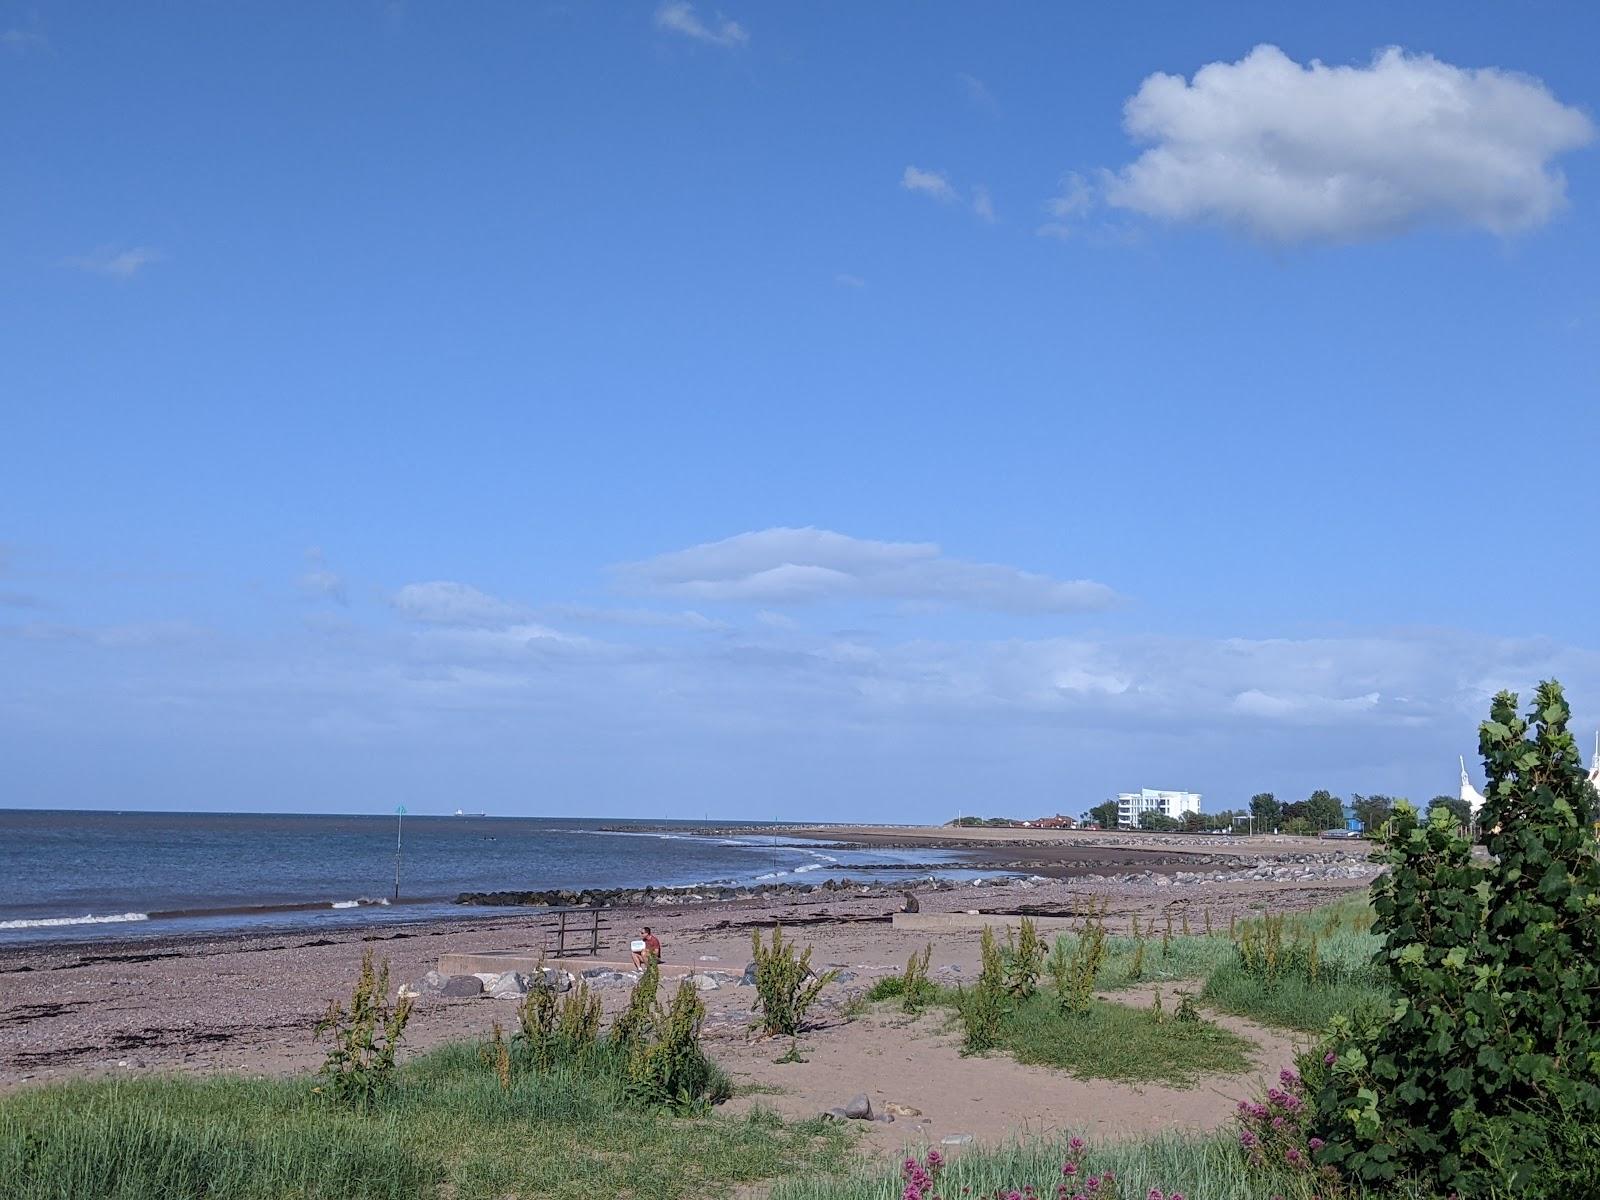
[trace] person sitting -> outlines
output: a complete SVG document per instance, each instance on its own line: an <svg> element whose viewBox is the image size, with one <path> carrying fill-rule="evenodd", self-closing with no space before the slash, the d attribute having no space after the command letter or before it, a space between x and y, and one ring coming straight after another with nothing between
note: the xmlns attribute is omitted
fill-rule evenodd
<svg viewBox="0 0 1600 1200"><path fill-rule="evenodd" d="M661 941L652 933L650 927L642 927L642 937L634 940L631 947L633 963L636 969L641 970L645 968L647 961L660 962L662 953Z"/></svg>

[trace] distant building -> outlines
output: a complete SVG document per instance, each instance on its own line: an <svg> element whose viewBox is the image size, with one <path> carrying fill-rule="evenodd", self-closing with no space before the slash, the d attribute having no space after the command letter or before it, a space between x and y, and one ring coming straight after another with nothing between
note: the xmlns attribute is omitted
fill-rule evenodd
<svg viewBox="0 0 1600 1200"><path fill-rule="evenodd" d="M1029 823L1031 827L1045 829L1073 829L1078 824L1074 818L1061 814L1057 814L1053 816L1038 818Z"/></svg>
<svg viewBox="0 0 1600 1200"><path fill-rule="evenodd" d="M1124 827L1138 827L1143 814L1153 812L1174 819L1181 820L1185 813L1200 813L1201 794L1182 791L1143 789L1138 792L1118 794L1118 825Z"/></svg>

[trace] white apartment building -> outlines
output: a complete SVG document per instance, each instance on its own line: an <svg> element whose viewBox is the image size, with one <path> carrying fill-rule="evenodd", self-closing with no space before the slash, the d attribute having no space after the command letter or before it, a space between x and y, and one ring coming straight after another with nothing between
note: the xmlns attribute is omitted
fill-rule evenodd
<svg viewBox="0 0 1600 1200"><path fill-rule="evenodd" d="M1201 794L1183 791L1144 789L1138 792L1122 793L1117 796L1119 827L1139 827L1141 815L1147 812L1155 812L1174 819L1181 819L1185 813L1200 811Z"/></svg>

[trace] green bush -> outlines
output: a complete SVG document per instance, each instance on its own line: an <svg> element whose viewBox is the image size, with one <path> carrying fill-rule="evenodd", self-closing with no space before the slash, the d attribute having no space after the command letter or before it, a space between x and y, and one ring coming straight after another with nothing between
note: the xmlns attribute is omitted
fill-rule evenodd
<svg viewBox="0 0 1600 1200"><path fill-rule="evenodd" d="M1080 1016L1088 1012L1099 972L1107 954L1105 927L1097 920L1091 918L1077 937L1070 955L1066 949L1066 938L1057 938L1051 954L1049 967L1054 983L1058 1008L1064 1016Z"/></svg>
<svg viewBox="0 0 1600 1200"><path fill-rule="evenodd" d="M360 1110L371 1109L381 1100L392 1083L397 1051L412 1010L412 998L403 995L392 1004L388 998L390 973L387 959L378 969L371 950L366 950L348 1008L335 999L313 1029L316 1038L328 1037L332 1044L322 1068L322 1083L312 1090L340 1106Z"/></svg>
<svg viewBox="0 0 1600 1200"><path fill-rule="evenodd" d="M1558 683L1548 682L1539 686L1529 721L1517 716L1515 695L1499 693L1479 734L1488 783L1480 822L1490 860L1479 866L1447 809L1437 807L1423 825L1409 805L1397 806L1382 857L1390 869L1374 886L1375 930L1384 939L1379 959L1398 997L1388 1013L1336 1020L1326 1046L1302 1059L1302 1071L1312 1090L1323 1159L1369 1187L1409 1178L1435 1190L1476 1197L1567 1197L1573 1180L1600 1179L1600 890L1592 831L1594 798L1566 723L1570 714Z"/></svg>
<svg viewBox="0 0 1600 1200"><path fill-rule="evenodd" d="M1037 989L1037 981L1045 965L1046 949L1044 942L1039 937L1034 923L1030 917L1022 916L1019 932L1016 936L1008 926L1005 955L1005 988L1012 997L1019 1000L1030 998Z"/></svg>
<svg viewBox="0 0 1600 1200"><path fill-rule="evenodd" d="M1005 998L1006 978L1005 965L991 927L985 925L981 935L981 970L973 990L958 990L958 1009L964 1031L963 1054L981 1054L999 1045L1001 1038L1001 1025L1006 1012Z"/></svg>
<svg viewBox="0 0 1600 1200"><path fill-rule="evenodd" d="M699 1111L726 1098L732 1093L728 1080L704 1055L699 1040L706 1011L693 982L681 981L668 1011L656 1015L654 1038L634 1041L628 1062L626 1095L630 1102L643 1107L664 1107L683 1112Z"/></svg>
<svg viewBox="0 0 1600 1200"><path fill-rule="evenodd" d="M770 946L764 944L759 928L752 931L752 946L755 969L756 1004L760 1015L759 1028L769 1035L795 1036L802 1030L806 1014L815 1003L824 987L837 977L838 971L830 970L817 975L809 966L813 950L809 945L802 953L797 953L794 943L783 941L781 927L775 925Z"/></svg>

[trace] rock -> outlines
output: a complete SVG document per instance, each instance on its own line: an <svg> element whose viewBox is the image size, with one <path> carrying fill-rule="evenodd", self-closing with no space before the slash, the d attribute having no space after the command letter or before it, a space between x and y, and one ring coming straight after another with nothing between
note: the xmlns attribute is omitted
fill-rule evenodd
<svg viewBox="0 0 1600 1200"><path fill-rule="evenodd" d="M969 1133L959 1133L946 1135L940 1139L940 1144L950 1146L964 1146L970 1144L973 1140L973 1135Z"/></svg>
<svg viewBox="0 0 1600 1200"><path fill-rule="evenodd" d="M848 1119L845 1110L842 1108L835 1107L823 1111L819 1115L824 1121L835 1121L842 1122Z"/></svg>
<svg viewBox="0 0 1600 1200"><path fill-rule="evenodd" d="M872 1120L877 1123L894 1123L895 1118L892 1114L886 1113L882 1113L873 1117Z"/></svg>
<svg viewBox="0 0 1600 1200"><path fill-rule="evenodd" d="M706 962L716 962L720 961L720 957L715 955L700 955L697 961Z"/></svg>
<svg viewBox="0 0 1600 1200"><path fill-rule="evenodd" d="M544 967L542 971L542 983L537 975L529 977L529 986L537 985L562 994L574 987L575 977L567 971L551 967Z"/></svg>
<svg viewBox="0 0 1600 1200"><path fill-rule="evenodd" d="M845 1106L844 1111L846 1116L851 1119L864 1120L871 1120L873 1116L873 1109L869 1098L865 1093L854 1096Z"/></svg>
<svg viewBox="0 0 1600 1200"><path fill-rule="evenodd" d="M756 979L756 964L752 960L746 967L743 973L739 986L754 986Z"/></svg>
<svg viewBox="0 0 1600 1200"><path fill-rule="evenodd" d="M461 998L481 996L484 991L483 982L475 975L463 975L445 978L441 988L437 994L444 997Z"/></svg>
<svg viewBox="0 0 1600 1200"><path fill-rule="evenodd" d="M498 976L486 989L491 997L499 999L520 999L529 991L530 977L521 972L509 971Z"/></svg>
<svg viewBox="0 0 1600 1200"><path fill-rule="evenodd" d="M591 988L613 988L627 986L631 988L637 977L629 973L603 968L585 970L582 975Z"/></svg>
<svg viewBox="0 0 1600 1200"><path fill-rule="evenodd" d="M918 913L920 910L920 906L915 894L909 891L902 892L904 903L901 911L905 913Z"/></svg>
<svg viewBox="0 0 1600 1200"><path fill-rule="evenodd" d="M923 1115L920 1109L895 1102L889 1102L884 1107L884 1111L897 1117L908 1118L919 1117Z"/></svg>
<svg viewBox="0 0 1600 1200"><path fill-rule="evenodd" d="M853 981L857 978L857 972L848 969L839 971L835 978L835 982L840 983L847 983Z"/></svg>
<svg viewBox="0 0 1600 1200"><path fill-rule="evenodd" d="M415 999L419 998L421 994L419 990L406 984L401 984L397 992L397 999Z"/></svg>
<svg viewBox="0 0 1600 1200"><path fill-rule="evenodd" d="M429 970L423 978L420 984L420 993L427 995L440 995L448 978L435 970Z"/></svg>
<svg viewBox="0 0 1600 1200"><path fill-rule="evenodd" d="M707 974L692 974L685 977L686 981L691 983L696 989L702 992L717 990L720 986L716 979Z"/></svg>

